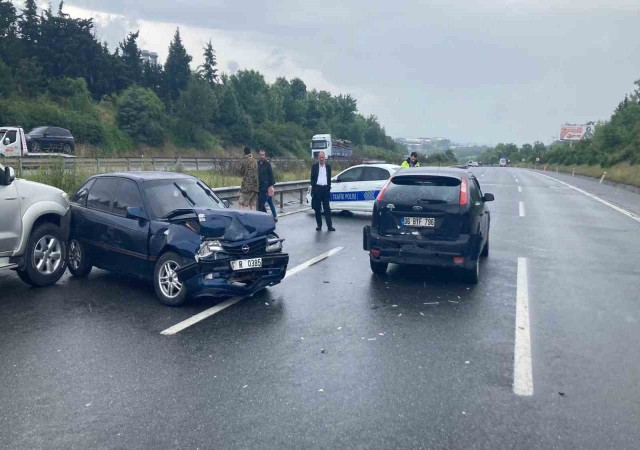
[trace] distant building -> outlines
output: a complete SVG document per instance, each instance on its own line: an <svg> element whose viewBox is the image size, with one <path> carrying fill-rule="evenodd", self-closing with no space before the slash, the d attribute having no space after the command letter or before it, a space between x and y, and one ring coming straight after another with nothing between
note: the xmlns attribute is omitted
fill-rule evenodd
<svg viewBox="0 0 640 450"><path fill-rule="evenodd" d="M158 54L155 52L151 52L147 50L142 50L141 53L141 60L144 62L148 63L153 66L157 65L158 63Z"/></svg>

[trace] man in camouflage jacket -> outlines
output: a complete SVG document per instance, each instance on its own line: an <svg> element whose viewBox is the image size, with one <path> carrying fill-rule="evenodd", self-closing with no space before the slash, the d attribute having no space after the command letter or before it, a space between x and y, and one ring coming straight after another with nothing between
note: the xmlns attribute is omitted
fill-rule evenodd
<svg viewBox="0 0 640 450"><path fill-rule="evenodd" d="M245 147L244 150L245 156L240 169L242 180L240 191L240 209L256 209L257 198L259 190L258 175L258 168L256 160L252 156L250 147Z"/></svg>

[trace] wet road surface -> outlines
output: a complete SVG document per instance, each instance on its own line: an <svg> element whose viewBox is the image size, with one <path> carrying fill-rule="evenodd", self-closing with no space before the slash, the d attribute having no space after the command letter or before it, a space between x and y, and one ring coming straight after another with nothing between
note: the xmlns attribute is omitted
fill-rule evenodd
<svg viewBox="0 0 640 450"><path fill-rule="evenodd" d="M474 286L463 283L454 271L392 266L385 277L372 275L362 244L362 227L370 221L368 214L334 215L335 233L316 232L313 215L308 211L282 217L277 225L293 268L301 268L281 284L243 300L169 337L160 332L220 303L214 299L194 301L179 309L162 306L156 299L151 284L93 269L88 279L63 278L58 285L43 289L28 288L11 272L0 272L0 400L0 448L545 448L636 448L640 438L640 275L640 222L552 179L530 171L507 168L475 168L484 192L496 194L491 209L491 251L481 265L481 281ZM514 393L515 365L528 372L531 392ZM527 326L516 326L518 303L528 299ZM632 210L640 195L626 192L622 201ZM334 249L332 256L306 268L303 263ZM515 341L517 333L530 338L530 344ZM590 184L580 180L580 188L589 192ZM597 193L605 200L609 190Z"/></svg>

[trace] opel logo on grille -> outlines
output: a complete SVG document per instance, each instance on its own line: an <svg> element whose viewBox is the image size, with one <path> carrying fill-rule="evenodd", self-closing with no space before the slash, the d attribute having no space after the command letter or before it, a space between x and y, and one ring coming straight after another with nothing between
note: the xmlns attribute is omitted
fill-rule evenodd
<svg viewBox="0 0 640 450"><path fill-rule="evenodd" d="M250 249L250 247L246 244L242 246L242 250L244 253L248 253Z"/></svg>
<svg viewBox="0 0 640 450"><path fill-rule="evenodd" d="M424 209L420 206L414 206L412 209L415 211L421 211Z"/></svg>

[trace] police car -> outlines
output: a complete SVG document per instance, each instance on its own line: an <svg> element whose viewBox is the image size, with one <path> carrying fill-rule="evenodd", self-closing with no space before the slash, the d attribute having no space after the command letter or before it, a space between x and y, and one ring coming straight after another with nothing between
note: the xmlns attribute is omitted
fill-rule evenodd
<svg viewBox="0 0 640 450"><path fill-rule="evenodd" d="M374 201L386 182L396 171L400 169L400 165L384 164L364 164L350 167L340 173L332 178L330 198L330 203L332 211L357 211L372 212ZM311 205L311 187L309 187L307 194L307 204Z"/></svg>

